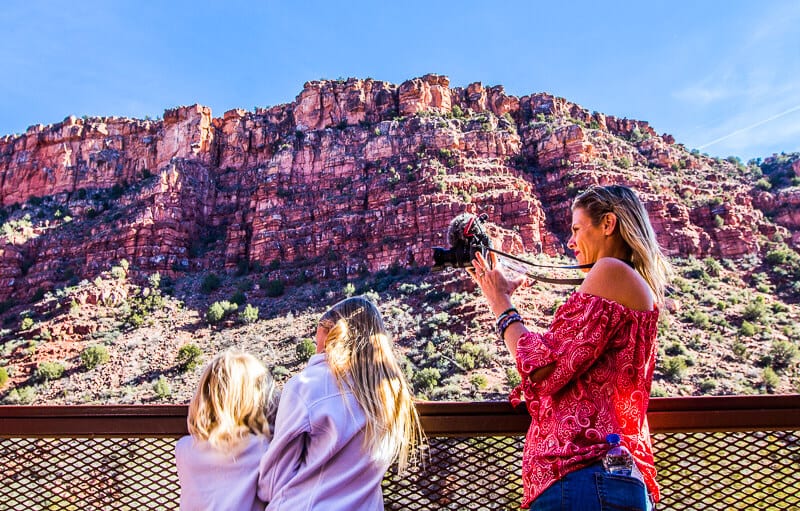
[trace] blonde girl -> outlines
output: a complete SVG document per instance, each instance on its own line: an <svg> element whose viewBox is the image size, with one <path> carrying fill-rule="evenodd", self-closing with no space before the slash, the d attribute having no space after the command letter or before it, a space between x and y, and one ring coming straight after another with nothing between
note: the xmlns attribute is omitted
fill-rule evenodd
<svg viewBox="0 0 800 511"><path fill-rule="evenodd" d="M238 350L228 350L216 356L204 370L197 389L190 403L187 423L190 435L179 439L176 445L176 461L181 489L180 510L263 510L265 505L256 495L259 462L270 444L272 422L277 406L277 398L272 377L264 365L252 355Z"/></svg>
<svg viewBox="0 0 800 511"><path fill-rule="evenodd" d="M363 297L353 297L335 304L320 318L316 334L317 354L311 357L306 368L286 383L278 410L272 447L262 459L258 496L268 502L267 510L384 510L381 482L389 466L396 461L401 472L412 462L422 435L419 420L409 387L392 351L391 338L375 305Z"/></svg>

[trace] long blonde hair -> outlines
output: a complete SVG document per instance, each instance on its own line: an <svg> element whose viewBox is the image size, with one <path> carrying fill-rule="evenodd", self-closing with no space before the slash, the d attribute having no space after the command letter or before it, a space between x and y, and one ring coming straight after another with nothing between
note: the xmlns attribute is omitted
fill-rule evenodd
<svg viewBox="0 0 800 511"><path fill-rule="evenodd" d="M250 434L263 435L271 439L271 425L274 421L277 405L277 395L272 377L263 363L248 353L237 350L228 350L217 355L204 370L197 389L190 403L187 423L190 434L195 438L207 441L214 448L221 451L235 451L244 444L243 440Z"/></svg>
<svg viewBox="0 0 800 511"><path fill-rule="evenodd" d="M635 269L641 274L653 292L657 302L663 303L665 289L671 274L671 269L660 248L646 210L634 191L623 185L594 186L579 195L573 202L572 209L581 208L586 212L595 226L599 225L604 215L608 213L614 213L618 219L617 226L619 234L630 250L630 257Z"/></svg>
<svg viewBox="0 0 800 511"><path fill-rule="evenodd" d="M320 326L328 329L325 345L328 363L341 390L348 387L366 415L364 446L375 460L390 463L397 459L399 472L403 472L414 459L423 437L419 418L413 402L410 388L392 351L391 339L376 305L361 296L346 299L332 306L320 319Z"/></svg>

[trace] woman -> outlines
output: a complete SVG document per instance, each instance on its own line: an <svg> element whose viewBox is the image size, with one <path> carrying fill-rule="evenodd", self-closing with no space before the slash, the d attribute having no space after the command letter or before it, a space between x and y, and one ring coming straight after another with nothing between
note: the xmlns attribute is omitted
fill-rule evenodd
<svg viewBox="0 0 800 511"><path fill-rule="evenodd" d="M353 297L335 304L320 319L316 333L317 353L311 357L306 368L288 381L283 390L276 421L274 437L270 449L262 460L258 496L268 503L267 510L375 511L384 509L381 482L389 466L395 461L402 472L413 458L416 446L421 441L421 428L408 384L392 352L391 340L376 305L362 297Z"/></svg>
<svg viewBox="0 0 800 511"><path fill-rule="evenodd" d="M646 414L657 353L656 338L659 304L663 299L669 268L655 238L647 213L635 193L625 186L593 187L576 198L572 207L572 233L568 245L581 265L592 264L578 290L559 308L548 331L541 333L529 332L510 298L524 279L509 281L498 267L493 253L490 260L477 253L470 273L477 282L497 319L498 332L514 359L523 382L510 395L514 406L524 401L532 418L523 453L524 508L534 510L569 509L591 510L614 509L649 509L659 496ZM605 436L616 432L629 449L643 480L604 473L601 461L609 447Z"/></svg>

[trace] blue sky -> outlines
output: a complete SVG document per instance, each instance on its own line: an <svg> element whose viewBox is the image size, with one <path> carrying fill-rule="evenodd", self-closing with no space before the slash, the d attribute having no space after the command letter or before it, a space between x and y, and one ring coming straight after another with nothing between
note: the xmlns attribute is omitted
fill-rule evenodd
<svg viewBox="0 0 800 511"><path fill-rule="evenodd" d="M69 115L162 116L164 109L197 102L211 107L215 117L227 110L292 102L307 81L323 78L366 77L397 83L431 72L449 76L453 87L476 82L504 86L514 96L546 91L606 114L649 121L658 133L671 133L677 141L715 156L764 157L776 152L800 151L800 1L778 0L567 2L515 1L300 1L185 1L5 0L0 11L0 56L4 70L0 85L0 134L22 133L32 124L59 122Z"/></svg>

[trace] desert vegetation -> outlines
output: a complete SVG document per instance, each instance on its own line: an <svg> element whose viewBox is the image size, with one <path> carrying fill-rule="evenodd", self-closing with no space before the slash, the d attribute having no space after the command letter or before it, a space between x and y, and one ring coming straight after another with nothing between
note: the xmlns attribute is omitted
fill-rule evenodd
<svg viewBox="0 0 800 511"><path fill-rule="evenodd" d="M352 279L293 284L276 297L258 274L227 274L219 277L219 287L209 294L195 292L205 276L190 276L170 282L171 295L160 291L161 279L153 276L138 284L130 280L119 262L98 278L48 293L25 309L13 308L3 316L0 392L5 403L86 403L187 402L205 359L230 345L253 351L270 365L274 376L281 382L302 367L315 348L313 338L317 318L329 304L354 294L365 294L378 304L393 334L402 363L418 398L438 400L503 399L520 380L506 351L494 333L488 308L463 270L432 273L426 268L396 268ZM756 260L674 259L675 276L659 324L659 348L653 396L745 394L800 392L799 348L800 312L796 304L770 293L781 279L781 265L765 265ZM544 330L571 288L536 283L518 294L516 300L531 329ZM216 298L230 295L246 288L244 304Z"/></svg>

